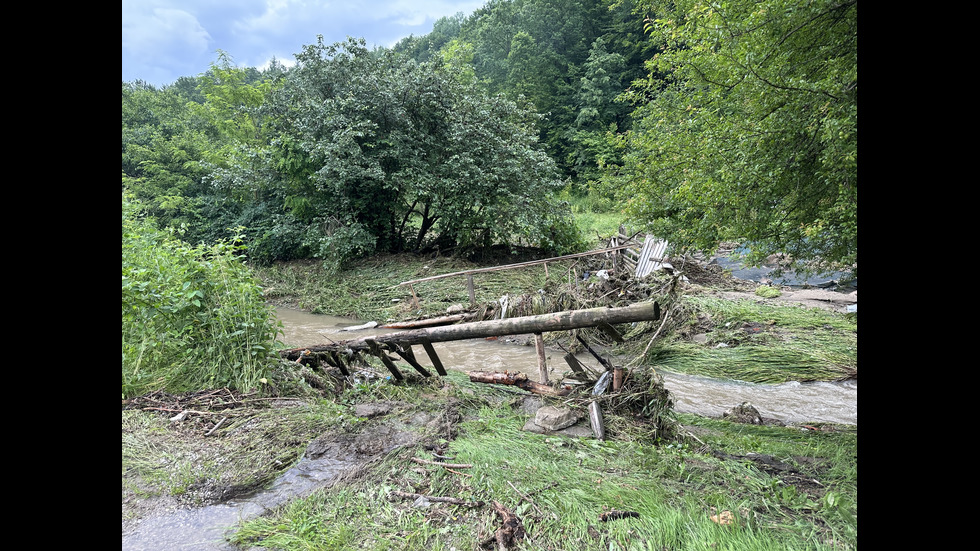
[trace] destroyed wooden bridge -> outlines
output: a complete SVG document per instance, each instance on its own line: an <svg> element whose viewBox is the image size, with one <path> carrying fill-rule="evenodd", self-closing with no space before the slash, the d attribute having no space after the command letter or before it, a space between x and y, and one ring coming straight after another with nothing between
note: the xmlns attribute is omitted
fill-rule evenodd
<svg viewBox="0 0 980 551"><path fill-rule="evenodd" d="M324 364L338 368L344 376L350 376L350 365L363 353L378 357L397 381L405 378L389 354L396 354L426 378L432 374L419 363L412 349L413 345L421 345L439 375L447 375L446 371L431 343L521 334L534 333L541 383L511 377L509 381L481 381L510 383L538 393L553 393L549 388L542 333L592 327L598 327L608 332L616 333L611 325L656 320L660 318L660 304L650 301L617 308L607 307L568 311L498 320L478 321L446 326L415 329L365 337L328 344L289 349L279 352L282 358L310 365ZM605 361L608 371L613 368Z"/></svg>

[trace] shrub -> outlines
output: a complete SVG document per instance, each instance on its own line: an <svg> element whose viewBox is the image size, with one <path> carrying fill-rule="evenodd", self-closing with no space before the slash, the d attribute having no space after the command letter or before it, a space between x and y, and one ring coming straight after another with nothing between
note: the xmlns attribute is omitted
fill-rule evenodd
<svg viewBox="0 0 980 551"><path fill-rule="evenodd" d="M151 222L140 217L138 206L123 199L122 226L122 394L127 397L159 389L175 392L224 387L245 390L257 386L271 363L279 328L253 275L243 263L235 240L209 245L189 246L171 233L160 231Z"/></svg>

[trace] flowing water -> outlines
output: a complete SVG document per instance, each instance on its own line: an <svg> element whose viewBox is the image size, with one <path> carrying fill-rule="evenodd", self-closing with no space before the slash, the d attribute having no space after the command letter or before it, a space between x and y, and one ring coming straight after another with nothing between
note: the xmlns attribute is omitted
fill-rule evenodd
<svg viewBox="0 0 980 551"><path fill-rule="evenodd" d="M207 507L177 511L172 514L148 519L141 524L136 532L123 537L123 551L231 551L235 548L223 542L223 536L228 528L243 519L254 518L293 499L307 495L317 488L322 487L354 464L341 459L324 457L320 459L304 458L269 487L250 497ZM733 406L747 401L752 403L763 417L777 419L786 423L825 422L857 425L857 380L834 383L788 383L776 385L763 385L661 372L665 386L675 398L675 411L717 417ZM518 339L502 337L496 341L477 339L432 344L446 369L525 372L531 379L539 380L535 347L514 344ZM310 346L389 332L383 329L343 330L364 323L346 318L311 314L279 307L277 315L284 325L284 341L291 346ZM548 350L546 361L555 379L566 371L563 352ZM417 353L421 365L432 366L425 353ZM579 356L586 365L596 366L597 362L590 356Z"/></svg>
<svg viewBox="0 0 980 551"><path fill-rule="evenodd" d="M756 384L662 372L665 386L675 398L675 411L719 418L725 411L743 402L751 402L763 417L776 419L788 424L818 422L857 424L857 381L800 383L792 382L775 385ZM432 344L446 369L524 372L534 381L539 379L535 347L506 343L518 340L502 336L496 341L476 339ZM343 328L363 324L360 320L312 314L280 307L276 313L285 326L285 341L296 346L310 346L389 332L378 328L347 332ZM563 352L549 350L546 360L553 379L567 371ZM598 362L588 353L578 357L586 364L597 368ZM426 355L422 352L415 354L423 366L431 366Z"/></svg>

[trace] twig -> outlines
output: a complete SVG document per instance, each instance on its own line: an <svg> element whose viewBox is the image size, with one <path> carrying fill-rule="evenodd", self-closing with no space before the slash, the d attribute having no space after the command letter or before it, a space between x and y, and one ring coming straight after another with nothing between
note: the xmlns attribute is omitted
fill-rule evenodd
<svg viewBox="0 0 980 551"><path fill-rule="evenodd" d="M472 502L457 498L449 497L429 496L421 494L404 492L393 490L390 495L404 498L415 499L423 498L431 502L438 502L471 507L481 507L486 504L482 501L478 501Z"/></svg>
<svg viewBox="0 0 980 551"><path fill-rule="evenodd" d="M215 432L228 418L229 417L224 417L210 430L204 435L207 436L211 436L211 434Z"/></svg>
<svg viewBox="0 0 980 551"><path fill-rule="evenodd" d="M625 366L626 368L630 367L635 363L643 358L646 354L656 338L658 337L661 331L664 327L670 316L670 309L664 314L664 318L660 326L651 338L644 350L641 354L634 358L635 359Z"/></svg>
<svg viewBox="0 0 980 551"><path fill-rule="evenodd" d="M431 465L440 466L448 468L471 468L474 466L471 464L464 464L448 463L432 461L422 459L413 457L411 460L417 463Z"/></svg>
<svg viewBox="0 0 980 551"><path fill-rule="evenodd" d="M456 471L450 468L446 468L447 471L461 476L472 478L473 475Z"/></svg>

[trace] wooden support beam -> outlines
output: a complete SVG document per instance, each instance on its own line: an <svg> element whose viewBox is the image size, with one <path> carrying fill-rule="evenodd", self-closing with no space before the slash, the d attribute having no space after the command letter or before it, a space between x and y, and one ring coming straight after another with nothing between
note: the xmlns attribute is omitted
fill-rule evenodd
<svg viewBox="0 0 980 551"><path fill-rule="evenodd" d="M438 374L446 377L447 373L441 361L435 351L430 342L423 340L420 343L430 359Z"/></svg>
<svg viewBox="0 0 980 551"><path fill-rule="evenodd" d="M546 352L544 346L542 333L538 332L534 334L540 380L541 384L549 384L546 360Z"/></svg>
<svg viewBox="0 0 980 551"><path fill-rule="evenodd" d="M346 377L350 376L350 372L348 370L340 353L336 351L330 351L329 354L332 360L334 365L340 370L342 374Z"/></svg>
<svg viewBox="0 0 980 551"><path fill-rule="evenodd" d="M617 342L624 342L624 339L616 329L609 324L605 322L600 322L596 324L596 328L597 327Z"/></svg>
<svg viewBox="0 0 980 551"><path fill-rule="evenodd" d="M395 352L414 368L421 374L426 377L430 377L431 373L418 363L415 357L410 345L405 346L403 347L395 345Z"/></svg>
<svg viewBox="0 0 980 551"><path fill-rule="evenodd" d="M365 341L370 350L373 355L377 356L392 374L395 379L400 381L404 379L404 377L397 367L387 356L383 350L381 350L380 345L373 339L367 338Z"/></svg>

